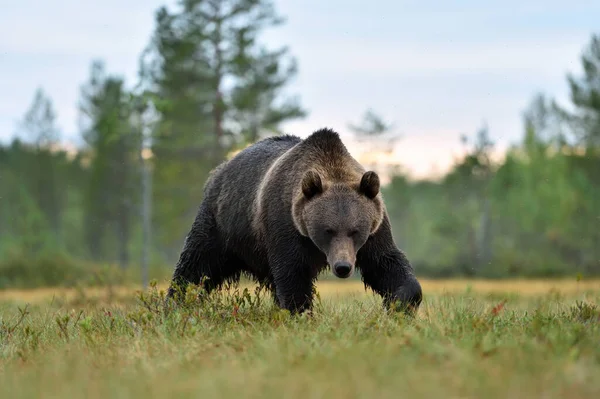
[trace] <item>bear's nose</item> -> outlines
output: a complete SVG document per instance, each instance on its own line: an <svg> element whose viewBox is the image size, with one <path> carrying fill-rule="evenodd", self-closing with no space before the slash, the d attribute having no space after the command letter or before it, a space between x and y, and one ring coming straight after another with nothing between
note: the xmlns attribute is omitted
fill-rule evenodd
<svg viewBox="0 0 600 399"><path fill-rule="evenodd" d="M335 262L333 270L335 275L340 278L345 278L349 277L352 269L352 265L350 263L343 261Z"/></svg>

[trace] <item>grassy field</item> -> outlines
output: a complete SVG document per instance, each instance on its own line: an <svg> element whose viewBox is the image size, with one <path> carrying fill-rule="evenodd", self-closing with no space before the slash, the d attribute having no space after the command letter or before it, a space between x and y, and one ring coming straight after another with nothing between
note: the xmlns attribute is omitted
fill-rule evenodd
<svg viewBox="0 0 600 399"><path fill-rule="evenodd" d="M600 281L566 281L423 281L425 300L415 319L382 311L379 298L365 291L361 284L350 282L323 282L318 285L319 298L312 316L291 317L273 306L268 294L255 295L253 286L244 286L215 295L203 302L192 301L177 311L163 312L160 287L138 295L133 288L14 291L0 292L0 398L57 398L202 397L371 398L430 397L441 398L600 398Z"/></svg>

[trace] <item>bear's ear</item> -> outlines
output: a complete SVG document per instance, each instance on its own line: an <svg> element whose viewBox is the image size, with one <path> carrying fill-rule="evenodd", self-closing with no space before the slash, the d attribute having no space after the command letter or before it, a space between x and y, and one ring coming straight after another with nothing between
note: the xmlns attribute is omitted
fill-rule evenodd
<svg viewBox="0 0 600 399"><path fill-rule="evenodd" d="M380 187L380 181L378 176L375 172L371 171L366 171L368 172L364 173L361 179L359 187L359 192L365 196L370 199L374 199L378 195Z"/></svg>
<svg viewBox="0 0 600 399"><path fill-rule="evenodd" d="M302 191L306 199L311 199L316 195L322 193L323 191L322 181L318 173L314 171L309 171L305 173L302 182Z"/></svg>

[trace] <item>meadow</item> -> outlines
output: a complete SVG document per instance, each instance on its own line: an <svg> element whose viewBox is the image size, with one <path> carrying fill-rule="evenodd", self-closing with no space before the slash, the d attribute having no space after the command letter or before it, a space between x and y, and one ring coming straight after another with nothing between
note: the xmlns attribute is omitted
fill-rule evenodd
<svg viewBox="0 0 600 399"><path fill-rule="evenodd" d="M600 398L600 280L422 280L425 299L415 318L383 311L378 297L366 291L359 282L323 281L317 285L318 295L313 314L294 317L274 307L269 295L245 283L198 301L192 292L185 305L177 309L162 307L165 285L156 285L143 292L133 287L17 290L0 290L0 398L54 398L75 397L98 398L193 398L205 397L282 398L370 398L429 397L460 398Z"/></svg>

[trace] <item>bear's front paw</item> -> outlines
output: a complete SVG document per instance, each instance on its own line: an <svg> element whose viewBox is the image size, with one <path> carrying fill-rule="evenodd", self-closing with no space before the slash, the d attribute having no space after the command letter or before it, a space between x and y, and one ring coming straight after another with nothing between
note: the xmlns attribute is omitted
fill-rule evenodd
<svg viewBox="0 0 600 399"><path fill-rule="evenodd" d="M411 276L403 282L402 286L396 289L386 302L386 307L391 310L400 311L412 315L417 311L422 301L422 291L421 286L417 279L413 276Z"/></svg>

